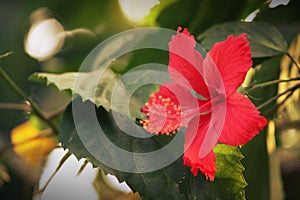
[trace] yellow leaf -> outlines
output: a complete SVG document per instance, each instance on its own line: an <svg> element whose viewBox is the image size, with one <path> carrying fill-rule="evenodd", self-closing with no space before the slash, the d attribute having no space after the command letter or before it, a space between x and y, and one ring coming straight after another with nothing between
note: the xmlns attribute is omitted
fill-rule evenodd
<svg viewBox="0 0 300 200"><path fill-rule="evenodd" d="M287 118L292 121L295 120L299 120L300 118L300 114L299 112L300 108L299 104L300 100L300 92L296 91L291 96L285 103L277 112L281 113L282 117ZM298 77L298 69L295 65L287 55L284 55L281 61L281 68L280 79L287 79L294 78ZM298 34L296 38L292 43L290 46L288 51L291 56L298 62L299 62L300 56L300 34ZM300 81L295 81L291 82L288 82L279 84L278 89L278 93L281 93L294 86L295 86L300 83ZM278 103L282 102L288 95L289 94L286 94L277 99Z"/></svg>
<svg viewBox="0 0 300 200"><path fill-rule="evenodd" d="M285 102L278 110L278 116L275 122L278 131L280 131L281 145L286 149L291 149L300 148L299 141L300 143L300 136L299 138L300 130L299 122L300 118L300 93L299 88L291 94L289 93L286 94L277 99L277 103L280 104L281 102ZM280 79L284 79L297 78L299 75L298 69L289 57L286 54L281 61L281 68ZM299 64L300 56L300 34L298 34L295 40L291 44L289 48L288 52ZM292 81L284 83L279 84L278 89L278 93L281 93L287 90L300 84L300 80L296 81ZM293 158L290 162L294 162Z"/></svg>
<svg viewBox="0 0 300 200"><path fill-rule="evenodd" d="M99 168L98 172L93 182L93 185L97 193L100 200L141 200L141 198L138 192L132 193L134 192L126 192L122 191L118 188L112 185L108 178L105 175L103 171Z"/></svg>
<svg viewBox="0 0 300 200"><path fill-rule="evenodd" d="M12 143L14 146L14 150L19 156L23 158L26 163L30 166L39 165L44 159L51 150L56 146L57 142L54 138L47 137L45 133L34 126L28 122L26 122L14 128L11 133L11 139Z"/></svg>

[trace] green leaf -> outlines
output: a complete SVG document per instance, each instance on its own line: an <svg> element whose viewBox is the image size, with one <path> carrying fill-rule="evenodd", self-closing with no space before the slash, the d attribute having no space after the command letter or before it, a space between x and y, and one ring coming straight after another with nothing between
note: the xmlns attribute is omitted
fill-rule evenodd
<svg viewBox="0 0 300 200"><path fill-rule="evenodd" d="M213 0L202 0L200 1L195 1L198 3L196 12L195 13L193 17L190 21L191 22L189 26L190 31L195 35L202 32L215 24L239 19L240 14L243 9L244 5L244 1L229 0L225 1ZM190 10L185 11L190 13Z"/></svg>
<svg viewBox="0 0 300 200"><path fill-rule="evenodd" d="M190 190L186 189L186 193L191 194L191 197L186 199L223 199L238 200L245 199L245 193L244 189L247 185L242 173L244 169L240 161L243 157L238 147L235 147L222 144L218 144L214 149L216 155L217 163L217 171L215 175L215 181L213 182L206 181L198 176L194 178L191 174L189 182L184 183L185 187L189 187L190 185ZM200 187L203 190L199 190Z"/></svg>
<svg viewBox="0 0 300 200"><path fill-rule="evenodd" d="M287 42L279 31L273 26L265 22L253 22L249 23L236 21L237 22L228 22L221 24L216 25L210 28L203 33L198 36L198 38L203 46L207 50L211 49L214 43L222 41L226 39L228 35L232 34L234 35L238 35L243 33L247 33L247 37L249 41L251 46L252 56L255 57L265 57L272 56L288 52L287 51Z"/></svg>
<svg viewBox="0 0 300 200"><path fill-rule="evenodd" d="M37 82L42 82L48 85L53 84L61 91L66 90L71 91L72 94L75 95L77 94L81 96L84 101L89 100L96 104L98 106L103 106L108 111L111 107L111 98L112 92L118 81L118 77L112 70L108 69L104 71L102 70L98 70L90 72L69 72L61 74L41 73L35 73L29 77L29 80Z"/></svg>
<svg viewBox="0 0 300 200"><path fill-rule="evenodd" d="M184 27L188 27L192 34L201 32L207 28L213 25L213 24L231 20L236 20L240 14L240 13L243 8L244 2L240 1L232 0L227 1L211 0L191 0L187 1L183 0L162 0L160 4L153 8L150 14L150 22L156 22L159 26L176 30L178 26ZM149 25L153 25L154 23L150 24ZM236 6L231 6L234 4Z"/></svg>
<svg viewBox="0 0 300 200"><path fill-rule="evenodd" d="M93 182L93 185L97 193L100 200L103 199L108 199L127 200L141 200L141 199L138 193L133 193L131 192L127 193L120 190L111 184L107 177L105 176L104 172L100 169L98 169L97 174Z"/></svg>
<svg viewBox="0 0 300 200"><path fill-rule="evenodd" d="M107 166L95 158L95 154L92 155L91 152L95 152L103 159L108 160L117 165L127 165L136 164L134 161L135 157L131 154L129 158L122 157L118 152L114 151L108 143L98 138L99 133L95 131L95 126L99 126L98 123L91 120L91 112L95 110L95 106L89 101L83 103L81 99L77 99L73 101L73 107L79 108L80 117L82 119L75 124L72 111L72 104L69 105L64 115L60 132L60 140L65 148L67 148L79 158L88 158L88 160L96 166L101 167L106 173L110 173L116 175L120 181L126 181L134 191L138 191L142 197L148 197L144 199L151 199L162 195L167 199L176 199L180 194L176 182L168 175L170 172L165 169L160 171L147 173L139 173L135 174L118 171ZM152 138L140 139L128 136L115 126L115 123L112 118L112 114L107 112L100 107L97 110L98 119L101 126L107 137L116 145L128 151L145 152L156 149L159 144ZM80 131L84 131L84 135L91 142L83 144L82 139L79 135ZM153 163L143 163L146 165L153 165Z"/></svg>
<svg viewBox="0 0 300 200"><path fill-rule="evenodd" d="M201 173L196 177L193 176L189 167L184 167L180 152L183 152L183 136L182 132L177 133L178 138L176 141L174 136L156 136L145 138L133 137L122 131L116 124L126 125L131 122L123 118L119 118L101 108L95 108L94 104L88 101L84 102L79 98L74 100L65 111L60 129L60 141L64 147L69 149L71 153L75 154L78 159L83 158L87 158L93 165L102 168L104 172L116 175L119 181L126 181L135 193L137 190L143 199L245 199L244 188L246 184L242 174L243 168L239 161L243 157L240 153L237 147L231 147L224 145L218 145L215 149L217 160L217 167L218 171L214 182L207 181ZM128 157L124 157L120 151L115 149L109 143L129 152L142 153L152 152L158 150L173 141L175 139L174 145L179 153L178 159L172 151L167 151L161 154L153 160L145 160L141 163L138 157L130 153ZM155 165L157 161L170 158L173 155L174 161L165 167L153 171L137 173L125 172L118 170L116 166L121 166L125 168L132 165L136 170L140 170ZM99 137L99 125L106 137ZM93 112L96 112L97 119L95 122L95 117ZM113 167L109 164L114 163ZM149 134L144 132L145 135ZM142 128L137 126L136 128Z"/></svg>
<svg viewBox="0 0 300 200"><path fill-rule="evenodd" d="M112 70L108 69L104 72L100 69L89 72L69 72L61 74L43 73L35 73L28 78L32 81L45 83L48 85L54 84L60 91L65 90L71 92L71 95L80 95L84 101L89 100L98 106L96 107L103 106L107 111L111 109L120 114L127 116L134 120L137 118L141 118L145 115L139 111L147 101L149 96L158 89L158 85L153 83L159 83L163 80L168 81L169 77L166 65L158 64L151 64L151 69L144 68L132 69L124 76L120 78Z"/></svg>
<svg viewBox="0 0 300 200"><path fill-rule="evenodd" d="M245 194L244 189L247 185L247 184L243 176L242 171L244 171L244 168L240 162L240 160L244 157L239 150L239 148L222 144L218 144L215 148L214 151L216 155L217 163L217 168L216 179L217 187L224 198L225 199L245 199Z"/></svg>
<svg viewBox="0 0 300 200"><path fill-rule="evenodd" d="M197 11L198 7L198 2L196 1L187 1L179 0L181 1L176 1L165 8L163 9L161 13L157 16L156 21L160 26L160 27L164 27L172 29L176 29L179 26L188 27L190 22L192 21ZM178 15L178 13L180 13L180 17L173 17Z"/></svg>

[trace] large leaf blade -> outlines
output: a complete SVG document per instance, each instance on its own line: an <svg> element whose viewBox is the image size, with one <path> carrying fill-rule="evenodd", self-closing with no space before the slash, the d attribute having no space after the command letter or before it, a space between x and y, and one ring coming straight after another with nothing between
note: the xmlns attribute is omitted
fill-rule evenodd
<svg viewBox="0 0 300 200"><path fill-rule="evenodd" d="M233 22L228 22L216 25L210 28L198 36L198 38L205 49L211 49L214 43L222 41L226 39L229 34L238 35L243 33L247 33L247 37L250 43L252 53L253 57L265 57L272 56L288 52L287 51L287 42L277 28L265 22L253 22L249 23L245 22L235 21Z"/></svg>
<svg viewBox="0 0 300 200"><path fill-rule="evenodd" d="M111 98L113 89L117 85L118 81L118 77L112 70L108 69L104 71L102 70L97 70L89 72L68 72L60 74L44 73L35 73L29 77L29 80L37 82L42 82L48 85L54 84L61 92L65 90L70 91L74 95L80 95L84 101L89 100L96 104L98 106L103 106L108 111L111 107Z"/></svg>
<svg viewBox="0 0 300 200"><path fill-rule="evenodd" d="M244 170L244 168L240 161L244 157L239 150L239 148L222 144L220 144L215 147L214 151L216 155L217 163L218 161L216 177L217 181L217 187L222 195L227 199L245 199L245 193L244 188L248 185L242 173Z"/></svg>
<svg viewBox="0 0 300 200"><path fill-rule="evenodd" d="M107 137L116 145L121 148L131 152L151 152L161 148L164 144L158 141L165 140L167 144L174 138L166 137L137 138L128 136L116 126L111 113L108 113L101 108L95 108L94 104L88 101L83 103L81 99L76 99L68 107L64 115L61 126L60 135L60 140L65 148L67 148L79 158L88 158L94 165L102 168L107 173L115 174L120 181L126 181L129 186L135 191L139 192L143 199L229 199L245 199L244 188L246 184L242 174L243 168L239 161L242 157L237 148L224 145L218 145L215 149L217 160L218 171L214 182L207 181L201 173L195 178L191 173L189 167L183 167L183 160L180 156L169 165L161 169L155 171L143 173L129 173L114 169L95 158L96 154L102 158L106 156L106 158L111 159L114 163L126 166L132 164L136 167L141 167L155 164L156 160L152 160L141 164L134 155L126 160L117 152L107 146L105 141L97 140L97 132L91 119L91 110L96 109L99 122ZM81 120L74 122L74 110L71 109L79 105ZM82 138L77 131L84 130L84 135L89 138L88 142L83 143ZM182 134L178 144L183 152L183 135ZM172 152L164 156L174 156Z"/></svg>
<svg viewBox="0 0 300 200"><path fill-rule="evenodd" d="M72 110L72 105L71 103L64 115L61 127L60 140L65 148L67 148L79 158L83 158L84 157L91 161L94 166L100 167L107 173L115 174L120 181L126 181L134 191L138 191L144 199L155 199L159 198L172 199L179 199L179 191L174 180L171 180L169 175L166 179L159 178L164 176L169 173L167 170L151 173L133 174L116 170L105 165L95 158L88 149L92 149L92 151L97 151L96 148L101 147L105 148L99 148L98 152L102 157L106 156L105 160L110 158L112 162L117 165L130 165L131 163L135 164L133 155L127 160L119 156L118 152L115 152L106 145L106 143L100 140L94 140L98 137L92 137L90 144L84 144L78 134L77 130L86 130L85 134L88 136L94 136L98 134L93 127L94 126L91 122L90 117L91 109L94 109L94 105L90 102L83 103L81 99L77 99L73 102L73 106L79 106L82 119L75 127ZM112 115L101 108L97 108L98 115L101 115L101 125L105 132L108 132L107 136L114 140L115 144L131 152L134 147L137 150L146 151L153 150L154 145L156 142L150 139L150 145L145 145L145 143L139 140L135 140L130 137L128 138L123 136L121 130L116 127L111 119ZM148 149L142 149L142 147L147 147ZM154 181L160 184L153 184ZM148 165L152 163L144 163Z"/></svg>

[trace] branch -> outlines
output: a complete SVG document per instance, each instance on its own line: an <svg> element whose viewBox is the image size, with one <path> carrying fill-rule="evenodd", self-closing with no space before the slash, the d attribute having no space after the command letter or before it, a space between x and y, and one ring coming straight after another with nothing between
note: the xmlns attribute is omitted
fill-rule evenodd
<svg viewBox="0 0 300 200"><path fill-rule="evenodd" d="M258 109L259 109L259 110L275 100L280 97L288 93L293 93L296 89L300 88L300 84L298 84L294 86L279 94L271 98L256 108Z"/></svg>
<svg viewBox="0 0 300 200"><path fill-rule="evenodd" d="M274 80L258 84L250 86L245 88L246 91L248 92L255 89L260 88L261 88L273 85L279 83L287 82L296 81L300 81L300 77L298 77L296 78L284 79Z"/></svg>
<svg viewBox="0 0 300 200"><path fill-rule="evenodd" d="M281 120L283 121L278 121L276 124L275 122L276 130L281 131L287 130L288 129L295 128L300 129L300 120L296 120L292 121L288 120Z"/></svg>
<svg viewBox="0 0 300 200"><path fill-rule="evenodd" d="M32 110L29 104L22 104L6 103L0 103L0 109L15 110L30 111Z"/></svg>
<svg viewBox="0 0 300 200"><path fill-rule="evenodd" d="M295 60L289 52L286 53L286 54L296 66L298 69L299 74L300 72L300 67L299 63Z"/></svg>
<svg viewBox="0 0 300 200"><path fill-rule="evenodd" d="M54 133L58 134L58 130L56 126L49 120L44 116L41 110L37 104L32 100L32 98L26 96L24 93L15 83L4 70L0 66L0 74L7 83L18 95L29 103L31 107L33 112L41 119L46 122L48 126L52 129Z"/></svg>
<svg viewBox="0 0 300 200"><path fill-rule="evenodd" d="M5 53L1 55L0 54L0 59L10 56L10 55L14 53L11 51L6 53Z"/></svg>
<svg viewBox="0 0 300 200"><path fill-rule="evenodd" d="M58 116L64 112L66 108L65 106L62 107L57 109L57 110L47 113L44 114L46 115L44 115L47 120L50 120Z"/></svg>

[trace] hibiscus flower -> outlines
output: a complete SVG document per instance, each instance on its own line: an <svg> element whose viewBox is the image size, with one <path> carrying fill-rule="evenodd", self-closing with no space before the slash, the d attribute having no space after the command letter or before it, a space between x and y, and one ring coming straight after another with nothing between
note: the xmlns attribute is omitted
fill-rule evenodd
<svg viewBox="0 0 300 200"><path fill-rule="evenodd" d="M181 127L187 127L185 135L184 150L184 165L190 167L193 174L197 176L199 170L209 179L213 182L216 169L216 159L213 149L217 143L221 143L234 146L243 145L253 138L263 127L267 125L267 121L247 97L237 92L237 89L243 82L247 72L252 65L252 58L249 44L245 33L235 37L231 35L224 41L214 44L212 48L204 58L196 49L196 42L193 36L185 29L181 32L182 29L179 27L176 35L173 36L169 44L170 57L168 69L172 82L165 83L161 85L159 91L151 95L149 100L141 110L147 115L146 119L141 121L145 130L150 133L171 135L176 133Z"/></svg>

